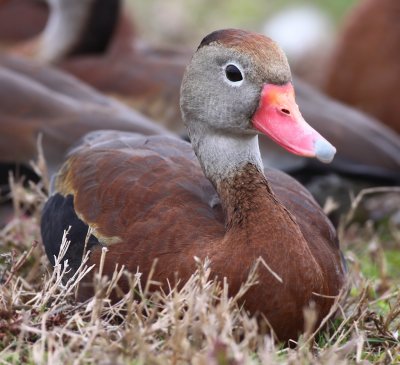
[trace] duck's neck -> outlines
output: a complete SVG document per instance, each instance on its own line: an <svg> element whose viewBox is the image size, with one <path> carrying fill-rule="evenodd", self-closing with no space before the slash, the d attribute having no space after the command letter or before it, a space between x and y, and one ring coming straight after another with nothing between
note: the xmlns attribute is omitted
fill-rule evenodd
<svg viewBox="0 0 400 365"><path fill-rule="evenodd" d="M259 148L257 135L230 135L213 133L204 138L196 138L196 134L191 136L192 144L205 174L213 184L219 194L226 217L226 222L228 227L243 223L246 218L254 212L261 212L256 208L261 204L266 203L264 198L271 193L263 172L263 166Z"/></svg>
<svg viewBox="0 0 400 365"><path fill-rule="evenodd" d="M47 62L55 62L67 56L78 54L82 54L101 53L105 51L108 45L117 24L120 7L120 0L50 0L51 13L48 22L40 40L40 48L38 58Z"/></svg>
<svg viewBox="0 0 400 365"><path fill-rule="evenodd" d="M263 173L252 163L241 166L233 176L227 179L220 181L218 185L218 193L224 210L226 227L228 232L233 229L235 235L240 231L244 232L247 239L251 240L256 238L259 234L258 229L252 230L261 222L268 220L273 209L271 209L271 204L278 204Z"/></svg>
<svg viewBox="0 0 400 365"><path fill-rule="evenodd" d="M220 134L216 132L210 133L206 133L202 132L201 135L208 134L204 137L196 137L200 134L194 133L190 133L191 142L195 152L199 160L203 170L208 179L213 183L217 190L221 182L233 178L237 172L247 165L252 163L261 174L263 170L263 166L258 143L258 136L254 135Z"/></svg>

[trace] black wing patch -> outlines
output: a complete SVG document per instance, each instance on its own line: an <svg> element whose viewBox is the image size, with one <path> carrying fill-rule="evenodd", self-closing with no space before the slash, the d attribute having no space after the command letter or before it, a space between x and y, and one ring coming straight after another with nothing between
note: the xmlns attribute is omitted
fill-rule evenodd
<svg viewBox="0 0 400 365"><path fill-rule="evenodd" d="M68 260L69 267L72 269L64 279L69 279L76 271L79 267L82 261L85 242L89 226L77 217L74 208L73 195L64 196L57 193L50 198L46 203L42 212L41 227L42 240L45 247L46 253L50 262L54 267L55 261L54 256L58 256L64 231L71 227L68 234L67 238L71 243L63 260ZM95 246L100 244L96 237L91 234L87 244L87 250L91 249Z"/></svg>

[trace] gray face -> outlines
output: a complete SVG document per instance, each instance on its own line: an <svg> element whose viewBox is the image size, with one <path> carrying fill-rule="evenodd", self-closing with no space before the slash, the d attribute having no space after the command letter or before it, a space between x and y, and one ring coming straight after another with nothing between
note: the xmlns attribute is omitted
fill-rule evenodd
<svg viewBox="0 0 400 365"><path fill-rule="evenodd" d="M263 85L267 83L282 84L290 81L290 71L286 59L282 62L282 55L279 51L279 63L273 59L265 60L265 64L260 65L249 53L241 52L234 48L228 48L216 43L199 48L195 54L185 73L181 89L181 107L184 121L190 134L194 130L210 128L217 133L256 134L251 125L251 119L258 106ZM243 79L239 81L229 81L225 70L228 65L233 65L239 69Z"/></svg>

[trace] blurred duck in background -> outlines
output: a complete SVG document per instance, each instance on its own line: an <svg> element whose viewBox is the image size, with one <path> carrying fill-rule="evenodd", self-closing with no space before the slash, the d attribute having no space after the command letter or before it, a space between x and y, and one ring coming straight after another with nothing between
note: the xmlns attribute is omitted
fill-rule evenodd
<svg viewBox="0 0 400 365"><path fill-rule="evenodd" d="M325 88L328 94L346 103L354 106L378 118L400 134L400 0L365 0L359 2L347 18L339 37L335 50L326 74L326 84Z"/></svg>

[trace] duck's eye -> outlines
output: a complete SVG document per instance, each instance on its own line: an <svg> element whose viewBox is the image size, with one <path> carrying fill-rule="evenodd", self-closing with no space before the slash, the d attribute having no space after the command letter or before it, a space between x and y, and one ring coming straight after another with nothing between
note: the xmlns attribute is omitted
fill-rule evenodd
<svg viewBox="0 0 400 365"><path fill-rule="evenodd" d="M232 64L228 64L225 69L225 73L228 80L232 82L238 82L244 79L243 78L241 71L236 66Z"/></svg>

